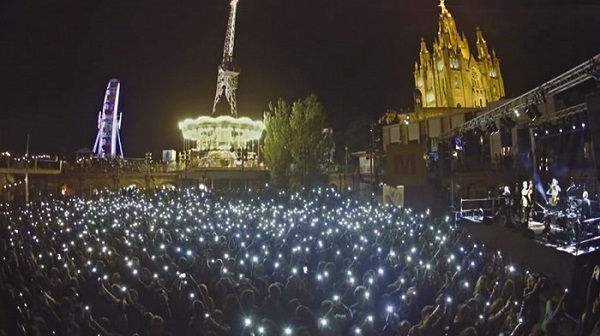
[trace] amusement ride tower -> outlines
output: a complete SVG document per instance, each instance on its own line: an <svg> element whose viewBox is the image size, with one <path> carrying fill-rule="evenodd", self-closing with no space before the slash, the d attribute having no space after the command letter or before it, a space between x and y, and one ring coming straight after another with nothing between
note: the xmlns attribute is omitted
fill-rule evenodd
<svg viewBox="0 0 600 336"><path fill-rule="evenodd" d="M238 117L237 111L236 94L238 78L240 71L233 57L235 33L235 24L238 0L231 0L227 29L225 39L222 61L218 68L216 92L211 116L201 116L195 119L187 119L179 123L179 127L182 131L184 140L184 152L192 158L190 165L198 167L225 167L232 168L243 167L246 160L246 167L258 166L258 157L259 143L264 127L263 122L245 117ZM215 116L217 105L223 96L228 101L231 111L230 115L223 115Z"/></svg>
<svg viewBox="0 0 600 336"><path fill-rule="evenodd" d="M218 73L216 91L212 113L215 114L217 105L219 101L224 94L230 106L232 115L236 118L237 114L236 93L238 81L238 76L240 72L233 56L235 35L235 26L237 6L238 0L232 0L230 4L231 7L228 22L224 46L222 61L218 68Z"/></svg>
<svg viewBox="0 0 600 336"><path fill-rule="evenodd" d="M105 95L104 102L102 109L99 113L98 120L98 132L94 146L93 151L98 158L108 159L123 158L123 154L121 140L119 131L121 126L122 113L117 115L118 111L118 107L120 86L120 81L117 79L111 79L108 84Z"/></svg>

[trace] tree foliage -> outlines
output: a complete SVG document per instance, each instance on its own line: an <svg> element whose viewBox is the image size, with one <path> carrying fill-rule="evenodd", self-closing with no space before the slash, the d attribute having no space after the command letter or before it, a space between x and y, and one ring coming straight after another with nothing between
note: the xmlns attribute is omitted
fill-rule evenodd
<svg viewBox="0 0 600 336"><path fill-rule="evenodd" d="M292 107L292 112L290 120L290 127L291 133L290 148L295 170L292 170L292 183L295 185L302 185L311 186L318 178L321 172L326 157L326 153L331 146L330 137L324 132L326 125L322 105L314 93L303 100L299 100L294 103Z"/></svg>
<svg viewBox="0 0 600 336"><path fill-rule="evenodd" d="M297 100L291 107L281 98L276 105L269 103L269 110L265 114L265 139L264 152L267 163L271 171L271 182L278 187L287 187L291 184L296 186L301 185L311 186L318 179L327 158L327 154L333 146L330 134L324 132L326 124L322 106L317 97L313 94L302 100Z"/></svg>
<svg viewBox="0 0 600 336"><path fill-rule="evenodd" d="M289 150L290 132L290 124L291 108L283 99L279 99L276 104L269 103L269 110L265 112L265 131L264 148L263 152L265 156L266 162L270 170L271 182L275 187L282 188L286 188L288 185L290 165L292 161L292 157Z"/></svg>

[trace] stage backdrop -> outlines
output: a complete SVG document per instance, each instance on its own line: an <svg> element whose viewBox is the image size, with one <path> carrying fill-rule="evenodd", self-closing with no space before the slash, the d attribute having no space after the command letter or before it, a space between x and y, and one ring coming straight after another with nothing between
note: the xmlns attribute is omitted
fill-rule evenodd
<svg viewBox="0 0 600 336"><path fill-rule="evenodd" d="M420 144L391 144L387 146L386 154L387 160L385 179L386 184L393 186L405 185L406 186L421 186L427 184L427 171L424 156L424 147Z"/></svg>

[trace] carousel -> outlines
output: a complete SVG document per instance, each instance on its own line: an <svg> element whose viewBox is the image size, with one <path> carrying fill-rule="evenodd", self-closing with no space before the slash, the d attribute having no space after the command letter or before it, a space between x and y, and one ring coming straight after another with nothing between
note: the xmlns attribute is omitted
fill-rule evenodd
<svg viewBox="0 0 600 336"><path fill-rule="evenodd" d="M253 120L246 117L236 117L223 115L218 117L202 116L195 119L186 119L178 124L183 134L185 145L185 150L188 155L189 165L197 167L224 167L234 168L244 164L248 167L259 167L258 160L260 147L259 142L265 127L262 121Z"/></svg>

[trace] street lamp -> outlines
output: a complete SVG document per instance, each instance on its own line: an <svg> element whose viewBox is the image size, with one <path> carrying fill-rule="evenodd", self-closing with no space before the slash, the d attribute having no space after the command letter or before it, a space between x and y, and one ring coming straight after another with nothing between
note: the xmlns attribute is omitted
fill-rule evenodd
<svg viewBox="0 0 600 336"><path fill-rule="evenodd" d="M147 172L150 172L150 167L152 163L153 159L152 157L152 153L151 152L147 152L146 154L145 152L145 161Z"/></svg>
<svg viewBox="0 0 600 336"><path fill-rule="evenodd" d="M345 148L345 152L344 163L345 164L344 169L344 189L347 189L348 181L348 147L346 144Z"/></svg>
<svg viewBox="0 0 600 336"><path fill-rule="evenodd" d="M374 176L374 169L375 147L375 129L376 123L372 122L370 126L371 137L370 154L370 158L369 162L370 166L370 186L371 198L373 197L374 193L374 185L375 181Z"/></svg>
<svg viewBox="0 0 600 336"><path fill-rule="evenodd" d="M151 179L152 181L151 174L152 154L151 152L146 152L145 157L146 172L145 173L146 190L150 190L151 186Z"/></svg>

